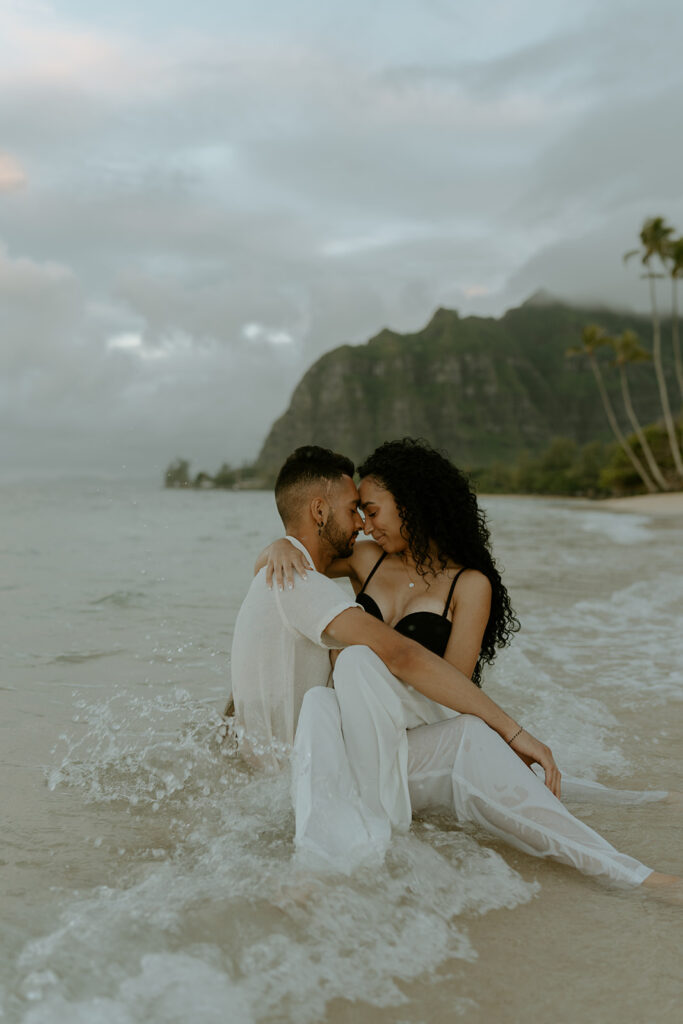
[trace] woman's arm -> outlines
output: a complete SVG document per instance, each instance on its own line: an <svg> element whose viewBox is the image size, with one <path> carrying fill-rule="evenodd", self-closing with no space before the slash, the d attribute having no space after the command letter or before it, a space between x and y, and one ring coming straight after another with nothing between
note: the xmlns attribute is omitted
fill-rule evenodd
<svg viewBox="0 0 683 1024"><path fill-rule="evenodd" d="M466 675L471 678L479 656L484 633L490 613L492 588L489 579L483 574L475 569L464 573L456 586L457 601L455 606L452 628L444 658ZM532 758L516 749L519 758L529 767L534 763Z"/></svg>
<svg viewBox="0 0 683 1024"><path fill-rule="evenodd" d="M471 678L478 660L485 630L490 616L492 590L491 583L485 575L477 570L466 570L456 584L453 618L449 640L444 656L447 661L467 676Z"/></svg>
<svg viewBox="0 0 683 1024"><path fill-rule="evenodd" d="M314 569L304 554L286 538L280 538L270 543L257 557L254 569L254 576L266 566L266 584L271 589L274 580L281 591L286 585L289 590L294 586L295 573L305 580L307 571ZM365 579L382 550L372 541L363 540L356 543L353 553L349 558L335 559L326 570L326 575L331 578L349 577L361 581Z"/></svg>

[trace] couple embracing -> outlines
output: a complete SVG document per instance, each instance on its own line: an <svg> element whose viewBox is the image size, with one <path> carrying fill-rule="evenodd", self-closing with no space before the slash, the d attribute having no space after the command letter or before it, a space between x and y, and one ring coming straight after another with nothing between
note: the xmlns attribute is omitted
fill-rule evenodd
<svg viewBox="0 0 683 1024"><path fill-rule="evenodd" d="M232 655L233 702L241 752L258 767L278 768L291 757L297 856L311 864L348 872L360 865L382 861L394 829L407 830L414 812L446 807L460 822L471 822L529 854L551 857L604 881L670 890L679 884L674 876L662 875L619 851L568 811L560 799L560 774L551 752L480 690L481 671L518 626L492 556L485 519L465 478L446 458L424 443L406 439L381 445L359 468L360 485L355 487L353 464L346 457L316 446L299 447L283 464L275 484L275 499L287 536L264 551L235 625ZM577 795L637 803L667 798L666 792L629 793L565 778L564 787ZM349 577L357 597L352 601L333 578ZM356 541L362 531L371 539Z"/></svg>

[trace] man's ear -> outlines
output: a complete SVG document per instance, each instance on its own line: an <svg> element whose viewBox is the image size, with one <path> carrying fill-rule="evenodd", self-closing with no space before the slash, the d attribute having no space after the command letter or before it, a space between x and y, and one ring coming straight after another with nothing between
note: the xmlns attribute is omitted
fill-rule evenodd
<svg viewBox="0 0 683 1024"><path fill-rule="evenodd" d="M316 526L325 525L329 514L329 504L323 497L316 497L311 500L310 505L311 514Z"/></svg>

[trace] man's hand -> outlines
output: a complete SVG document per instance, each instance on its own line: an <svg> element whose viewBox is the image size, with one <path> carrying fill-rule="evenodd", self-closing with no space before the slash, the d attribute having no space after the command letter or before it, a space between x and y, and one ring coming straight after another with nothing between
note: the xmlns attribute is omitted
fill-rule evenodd
<svg viewBox="0 0 683 1024"><path fill-rule="evenodd" d="M525 730L520 733L511 744L511 749L531 768L532 763L538 763L543 769L545 773L545 784L556 797L560 798L561 792L561 775L549 747L539 741Z"/></svg>

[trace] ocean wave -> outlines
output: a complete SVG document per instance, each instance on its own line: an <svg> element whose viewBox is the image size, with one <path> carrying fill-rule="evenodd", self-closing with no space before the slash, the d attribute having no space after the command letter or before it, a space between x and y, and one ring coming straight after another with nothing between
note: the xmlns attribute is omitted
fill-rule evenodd
<svg viewBox="0 0 683 1024"><path fill-rule="evenodd" d="M123 653L121 650L111 650L99 651L89 651L71 652L58 655L48 661L47 664L78 664L113 656Z"/></svg>
<svg viewBox="0 0 683 1024"><path fill-rule="evenodd" d="M680 627L680 610L683 605L683 577L677 573L660 573L655 584L648 580L641 580L617 591L608 597L580 600L563 613L563 627L560 631L548 620L553 617L551 611L538 611L526 621L536 637L543 637L543 655L547 671L555 669L559 677L569 684L573 692L589 690L598 695L607 688L617 689L631 708L643 701L662 703L683 698L683 633Z"/></svg>
<svg viewBox="0 0 683 1024"><path fill-rule="evenodd" d="M105 595L90 602L93 605L112 605L116 607L126 608L131 607L138 607L142 604L147 603L147 595L140 591L128 590L123 589Z"/></svg>

